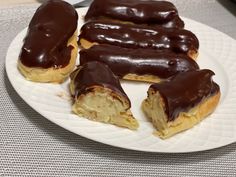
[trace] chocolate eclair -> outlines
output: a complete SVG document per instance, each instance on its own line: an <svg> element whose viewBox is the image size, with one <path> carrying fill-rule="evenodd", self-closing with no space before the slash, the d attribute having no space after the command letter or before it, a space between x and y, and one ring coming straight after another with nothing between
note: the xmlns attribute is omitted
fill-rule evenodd
<svg viewBox="0 0 236 177"><path fill-rule="evenodd" d="M165 80L181 72L185 72L191 70L195 70L199 69L198 64L188 56L183 54L177 54L168 50L161 50L159 51L151 49L139 49L125 48L117 46L110 45L104 44L99 45L95 45L88 49L84 49L80 51L80 65L93 61L98 61L103 63L109 66L109 67L115 75L122 79L131 80L143 81L148 82L157 82Z"/></svg>
<svg viewBox="0 0 236 177"><path fill-rule="evenodd" d="M187 54L189 56L194 59L197 57L199 45L199 42L196 36L191 32L187 30L183 29L171 28L153 27L142 25L121 24L121 23L106 21L107 20L99 21L92 21L85 24L83 26L81 29L81 33L79 37L79 41L80 45L84 48L89 48L96 44L108 44L123 47L136 49L139 48L146 48L158 50L168 49L174 52Z"/></svg>
<svg viewBox="0 0 236 177"><path fill-rule="evenodd" d="M165 1L141 0L103 0L101 4L101 0L94 0L89 9L85 17L85 20L104 19L116 20L123 22L130 22L138 24L158 25L163 27L174 28L184 28L184 22L180 18L178 14L177 8L170 2Z"/></svg>
<svg viewBox="0 0 236 177"><path fill-rule="evenodd" d="M207 116L213 112L217 105L219 101L220 97L220 89L218 85L211 79L214 74L211 70L205 69L203 70L194 71L190 71L183 73L179 74L167 81L151 85L148 91L148 97L143 101L142 106L143 110L146 114L152 121L154 126L157 130L157 134L160 138L164 139L170 137L179 132L183 131L192 127L201 121Z"/></svg>
<svg viewBox="0 0 236 177"><path fill-rule="evenodd" d="M33 17L30 22L26 36L24 39L22 48L19 56L18 65L19 70L23 75L26 79L37 82L52 82L59 83L64 81L74 69L77 56L78 49L77 38L77 24L78 16L76 11L72 5L63 1L59 0L49 0L42 4L36 11Z"/></svg>
<svg viewBox="0 0 236 177"><path fill-rule="evenodd" d="M96 62L89 62L83 65L78 67L70 76L71 80L70 85L70 90L73 97L74 101L72 109L74 113L80 116L83 116L91 120L107 123L113 124L121 127L125 127L133 130L137 129L139 125L137 121L133 116L130 110L131 104L129 99L122 88L120 84L119 80L112 72L107 65L94 61Z"/></svg>

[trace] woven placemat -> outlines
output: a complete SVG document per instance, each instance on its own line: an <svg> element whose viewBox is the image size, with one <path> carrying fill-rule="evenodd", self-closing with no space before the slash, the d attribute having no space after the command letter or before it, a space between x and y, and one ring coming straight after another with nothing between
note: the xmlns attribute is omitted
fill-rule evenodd
<svg viewBox="0 0 236 177"><path fill-rule="evenodd" d="M35 10L36 5L29 5L13 7L0 8L0 111L0 176L121 176L206 176L236 176L236 144L232 144L225 147L203 152L184 154L169 154L147 153L126 150L105 145L86 139L65 130L47 120L29 107L18 95L10 84L5 71L4 62L7 49L11 41L19 31L26 27ZM178 0L176 3L181 15L203 22L213 27L222 31L236 39L236 19L234 15L236 8L230 1L225 2L212 0ZM229 9L225 8L226 5Z"/></svg>

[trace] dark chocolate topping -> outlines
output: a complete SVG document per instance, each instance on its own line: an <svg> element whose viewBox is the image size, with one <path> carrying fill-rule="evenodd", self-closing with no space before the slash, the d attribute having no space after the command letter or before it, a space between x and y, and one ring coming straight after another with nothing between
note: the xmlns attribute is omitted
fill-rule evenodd
<svg viewBox="0 0 236 177"><path fill-rule="evenodd" d="M165 1L156 1L148 0L150 1L138 0L94 0L89 9L88 12L85 17L86 20L96 19L99 17L107 17L124 21L129 21L140 24L162 24L170 21L177 16L178 16L178 13L176 8L172 3Z"/></svg>
<svg viewBox="0 0 236 177"><path fill-rule="evenodd" d="M130 103L129 99L122 88L118 78L114 75L108 66L99 62L93 61L95 62L89 62L83 65L81 69L79 68L72 73L72 75L78 71L78 69L80 69L76 76L71 77L72 81L73 83L74 81L75 89L75 95L74 95L76 98L83 94L85 94L93 90L95 86L100 86L105 88L109 88L117 94L123 97Z"/></svg>
<svg viewBox="0 0 236 177"><path fill-rule="evenodd" d="M24 42L19 58L24 65L30 67L35 67L48 68L53 67L58 68L67 66L70 60L71 56L71 50L73 49L72 45L67 47L67 43L69 39L77 29L77 23L78 17L77 13L73 7L69 4L63 1L57 0L51 0L44 3L38 8L31 21L29 25L28 31L26 36Z"/></svg>
<svg viewBox="0 0 236 177"><path fill-rule="evenodd" d="M156 25L158 26L168 28L184 28L185 25L184 22L180 17L176 16L176 17L168 22L157 25L159 24ZM154 24L152 25L150 26L157 26Z"/></svg>
<svg viewBox="0 0 236 177"><path fill-rule="evenodd" d="M161 95L165 103L165 111L168 117L168 121L172 121L176 119L180 112L187 112L198 104L205 99L213 95L218 93L220 89L218 85L212 80L212 76L215 75L213 71L206 69L202 70L194 71L190 71L183 73L181 73L169 80L161 83L154 84L150 86L154 91L158 91Z"/></svg>
<svg viewBox="0 0 236 177"><path fill-rule="evenodd" d="M96 45L88 49L84 49L80 51L80 64L82 65L88 62L93 61L99 61L104 63L108 65L115 75L119 76L121 78L126 75L130 73L140 75L153 75L165 79L175 75L180 72L184 72L190 70L195 70L199 69L197 63L186 55L182 54L177 54L172 52L168 50L159 51L151 49L134 49L124 48L116 46L102 44L100 45Z"/></svg>
<svg viewBox="0 0 236 177"><path fill-rule="evenodd" d="M104 20L102 21L92 21L87 23L83 26L81 30L80 39L84 38L85 39L91 42L96 42L102 44L108 44L115 45L128 48L142 48L163 49L169 49L178 53L186 53L192 50L197 51L199 47L199 43L197 37L191 32L183 29L154 27L140 25L126 24L117 23Z"/></svg>

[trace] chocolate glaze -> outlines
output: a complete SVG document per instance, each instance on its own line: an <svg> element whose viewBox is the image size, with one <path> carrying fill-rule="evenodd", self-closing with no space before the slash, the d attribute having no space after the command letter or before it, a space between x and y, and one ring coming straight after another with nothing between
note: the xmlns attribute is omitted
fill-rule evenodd
<svg viewBox="0 0 236 177"><path fill-rule="evenodd" d="M72 82L74 83L75 87L75 93L74 97L78 98L80 95L85 94L88 92L93 91L94 87L99 86L106 88L108 88L115 92L115 94L117 94L125 98L129 103L129 105L131 105L129 99L122 88L118 78L114 75L108 66L100 62L92 61L94 62L89 62L83 65L82 64L82 68L77 68L71 75ZM77 74L74 76L75 72Z"/></svg>
<svg viewBox="0 0 236 177"><path fill-rule="evenodd" d="M176 8L171 2L163 1L156 1L148 0L150 1L138 0L94 0L89 9L85 17L85 20L97 19L101 17L106 17L123 21L128 21L140 24L156 24L163 25L171 21L175 18L181 21L181 19L175 17L178 17L178 12ZM183 23L182 22L181 26L172 26L175 27L183 27ZM175 24L179 24L181 23L177 23Z"/></svg>
<svg viewBox="0 0 236 177"><path fill-rule="evenodd" d="M89 49L84 49L80 51L80 64L82 65L88 62L94 61L98 61L107 64L113 72L116 75L121 78L130 73L140 75L153 75L158 77L164 79L168 78L180 72L185 72L189 70L195 70L199 69L197 63L186 55L182 54L177 54L167 50L162 51L158 51L151 49L134 49L124 48L116 46L103 44L99 45L95 45Z"/></svg>
<svg viewBox="0 0 236 177"><path fill-rule="evenodd" d="M24 43L19 56L21 62L26 66L31 67L35 67L48 68L53 67L58 68L67 66L70 60L71 56L71 50L73 49L72 45L67 47L67 43L69 39L77 29L77 23L78 17L77 13L73 7L69 4L65 2L58 0L51 0L44 3L38 8L31 21L29 25L28 31L26 36L24 40Z"/></svg>
<svg viewBox="0 0 236 177"><path fill-rule="evenodd" d="M183 73L181 73L169 80L161 83L154 84L150 86L154 91L158 91L161 95L165 103L165 111L168 117L168 121L172 121L176 119L180 112L186 112L190 110L190 109L194 107L202 101L213 95L218 93L220 90L219 86L212 80L212 76L215 75L213 71L206 69L202 70L194 71L190 71Z"/></svg>
<svg viewBox="0 0 236 177"><path fill-rule="evenodd" d="M168 28L184 28L185 25L183 20L179 17L178 16L173 19L165 23L159 24L156 25L158 26ZM150 25L153 26L157 26L154 24Z"/></svg>
<svg viewBox="0 0 236 177"><path fill-rule="evenodd" d="M163 49L169 49L175 52L180 53L186 53L192 50L197 51L199 47L199 43L197 37L191 32L183 29L154 27L140 25L124 24L104 20L102 21L92 21L87 23L82 27L80 36L78 37L81 39L85 39L91 42L96 42L102 44L108 44L115 45L128 48L142 48Z"/></svg>

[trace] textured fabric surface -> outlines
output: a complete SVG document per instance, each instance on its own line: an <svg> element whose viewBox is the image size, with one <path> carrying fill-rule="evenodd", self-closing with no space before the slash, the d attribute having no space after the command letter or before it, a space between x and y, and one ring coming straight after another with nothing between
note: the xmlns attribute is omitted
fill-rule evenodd
<svg viewBox="0 0 236 177"><path fill-rule="evenodd" d="M126 150L105 145L92 141L69 132L52 123L33 110L19 97L10 84L5 72L4 61L7 49L11 41L19 31L26 27L37 5L21 6L16 7L0 8L0 176L118 176L204 176L236 176L236 143L224 147L208 151L186 154L166 154L146 153ZM177 0L175 1L181 15L204 23L226 33L236 39L236 5L227 0L218 1L212 0Z"/></svg>

